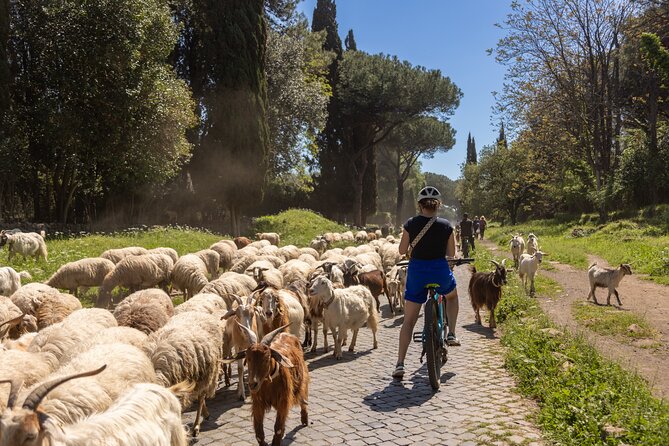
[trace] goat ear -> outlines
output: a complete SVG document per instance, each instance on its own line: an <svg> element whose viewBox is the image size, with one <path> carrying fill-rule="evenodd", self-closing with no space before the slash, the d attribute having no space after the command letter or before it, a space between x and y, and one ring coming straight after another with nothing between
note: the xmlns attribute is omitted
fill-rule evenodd
<svg viewBox="0 0 669 446"><path fill-rule="evenodd" d="M293 368L294 366L292 362L285 356L281 353L275 350L270 348L272 358L276 360L281 366L288 368Z"/></svg>

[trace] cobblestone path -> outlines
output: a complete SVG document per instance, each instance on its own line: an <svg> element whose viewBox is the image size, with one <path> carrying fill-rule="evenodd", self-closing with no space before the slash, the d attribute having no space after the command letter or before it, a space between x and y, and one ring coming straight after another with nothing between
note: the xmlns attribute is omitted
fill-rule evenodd
<svg viewBox="0 0 669 446"><path fill-rule="evenodd" d="M492 330L473 324L474 318L467 294L468 267L455 268L461 305L457 334L463 346L449 348L449 360L443 369L441 390L434 393L430 386L425 365L419 363L420 344L411 344L406 362L407 371L402 382L394 381L390 375L394 367L402 315L390 319L387 307L382 307L384 311L378 334L379 349L372 350L371 334L366 327L360 330L355 353L344 351L342 360L335 361L331 353L307 353L311 380L309 402L309 427L300 426L299 407L292 409L287 422L284 444L316 446L334 444L361 445L543 445L539 432L528 419L534 409L532 404L514 392L514 381L503 368L503 350ZM214 399L207 403L212 417L202 423L202 430L194 445L257 445L253 431L249 397L244 404L236 398L236 380L230 388L221 388ZM271 410L265 418L265 438L271 442L276 411ZM184 414L184 422L192 422L193 412ZM418 321L416 330L422 329L422 316ZM322 333L318 342L322 347Z"/></svg>

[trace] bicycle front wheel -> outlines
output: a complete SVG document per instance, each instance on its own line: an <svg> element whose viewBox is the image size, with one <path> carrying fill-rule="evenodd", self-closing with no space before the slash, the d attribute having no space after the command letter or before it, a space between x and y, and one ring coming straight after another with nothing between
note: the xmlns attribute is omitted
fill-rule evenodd
<svg viewBox="0 0 669 446"><path fill-rule="evenodd" d="M441 359L440 335L437 321L438 315L437 302L431 297L425 305L425 333L426 331L425 347L427 359L427 365L429 380L431 385L434 390L438 390L440 386L440 379Z"/></svg>

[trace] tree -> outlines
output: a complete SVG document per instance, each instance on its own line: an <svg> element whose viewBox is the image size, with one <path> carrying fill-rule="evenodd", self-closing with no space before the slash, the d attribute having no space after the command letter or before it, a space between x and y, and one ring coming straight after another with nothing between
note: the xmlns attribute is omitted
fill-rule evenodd
<svg viewBox="0 0 669 446"><path fill-rule="evenodd" d="M505 133L504 126L503 122L500 123L500 128L499 135L495 144L499 147L508 148L508 145Z"/></svg>
<svg viewBox="0 0 669 446"><path fill-rule="evenodd" d="M9 0L0 0L0 129L3 129L3 118L5 114L9 109L10 91L10 76L8 52L9 28Z"/></svg>
<svg viewBox="0 0 669 446"><path fill-rule="evenodd" d="M471 133L468 134L467 147L467 152L466 163L469 164L476 164L477 162L477 152L474 138L472 136L471 138Z"/></svg>
<svg viewBox="0 0 669 446"><path fill-rule="evenodd" d="M455 143L454 136L454 131L449 124L430 116L422 116L395 128L386 139L380 145L380 152L386 162L390 163L393 169L396 188L396 196L395 221L396 227L400 227L403 219L402 211L404 204L404 184L409 177L413 168L421 157L432 158L437 152L445 152L451 149Z"/></svg>
<svg viewBox="0 0 669 446"><path fill-rule="evenodd" d="M345 46L347 51L357 51L357 46L352 29L351 28L348 32L347 36L345 39Z"/></svg>
<svg viewBox="0 0 669 446"><path fill-rule="evenodd" d="M459 103L461 92L448 78L442 76L440 71L411 66L408 62L403 62L398 59L382 55L369 55L359 51L346 52L339 66L336 94L341 106L341 141L348 158L353 180L352 185L354 193L354 223L359 226L364 226L362 207L365 175L369 166L369 152L385 139L393 129L418 117L431 114L444 119L452 114Z"/></svg>
<svg viewBox="0 0 669 446"><path fill-rule="evenodd" d="M103 2L62 1L56 6L49 0L37 0L29 2L12 2L12 46L13 96L17 129L23 131L33 189L35 219L68 221L75 198L88 205L96 198L161 184L174 175L190 153L191 147L185 139L185 131L194 124L193 105L186 85L175 77L166 61L176 41L177 33L166 4L160 0ZM23 142L19 141L18 151L23 148Z"/></svg>
<svg viewBox="0 0 669 446"><path fill-rule="evenodd" d="M509 35L498 43L498 60L509 66L504 96L505 106L518 109L526 105L526 96L536 96L539 89L555 92L550 96L558 102L553 105L563 109L562 126L578 141L579 157L586 159L595 179L596 193L594 199L602 220L606 220L606 209L611 196L612 174L617 165L620 154L619 136L622 128L621 110L619 49L623 38L623 26L634 11L634 0L531 0L523 3L514 2L512 12L505 23Z"/></svg>
<svg viewBox="0 0 669 446"><path fill-rule="evenodd" d="M184 52L184 65L198 102L203 120L201 127L194 136L198 143L191 165L195 190L200 199L204 199L203 207L224 207L229 210L233 234L239 234L241 214L244 209L260 201L266 179L269 144L269 131L267 121L267 83L265 70L267 30L263 0L230 0L223 2L212 0L194 0L188 14L188 44Z"/></svg>

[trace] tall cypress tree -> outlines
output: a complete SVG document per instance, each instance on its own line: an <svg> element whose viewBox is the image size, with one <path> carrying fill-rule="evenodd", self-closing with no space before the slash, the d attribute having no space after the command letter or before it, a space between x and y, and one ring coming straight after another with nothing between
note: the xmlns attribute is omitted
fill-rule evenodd
<svg viewBox="0 0 669 446"><path fill-rule="evenodd" d="M477 155L474 138L471 135L469 132L467 142L467 147L466 164L476 164L477 162Z"/></svg>
<svg viewBox="0 0 669 446"><path fill-rule="evenodd" d="M337 98L336 90L338 65L343 55L342 43L338 33L338 25L336 19L336 6L333 0L318 0L313 16L312 25L312 32L326 31L326 38L323 45L323 49L334 53L335 57L329 68L328 80L333 90L328 107L328 116L325 127L318 136L317 140L320 171L316 178L315 206L327 215L342 220L351 209L352 195L350 188L342 187L342 184L349 184L351 178L347 158L343 150L339 133L341 126L340 104Z"/></svg>
<svg viewBox="0 0 669 446"><path fill-rule="evenodd" d="M499 147L508 148L507 140L505 134L504 125L502 121L500 124L500 129L496 144L498 148Z"/></svg>
<svg viewBox="0 0 669 446"><path fill-rule="evenodd" d="M233 234L239 234L241 213L245 205L252 205L261 199L266 170L269 137L266 116L267 89L264 66L266 43L266 25L263 0L194 0L192 32L197 35L194 40L197 44L193 59L189 64L192 80L201 90L200 101L203 105L205 121L201 130L202 137L200 146L194 156L192 165L196 193L207 198L214 203L221 203L230 211Z"/></svg>
<svg viewBox="0 0 669 446"><path fill-rule="evenodd" d="M0 130L4 127L2 126L4 114L9 110L9 95L10 75L8 55L9 21L9 0L0 0Z"/></svg>
<svg viewBox="0 0 669 446"><path fill-rule="evenodd" d="M348 32L347 36L345 39L345 46L347 51L357 51L357 44L355 40L354 34L352 29L351 28Z"/></svg>
<svg viewBox="0 0 669 446"><path fill-rule="evenodd" d="M477 164L477 152L475 139L476 138L472 137L471 144L472 145L471 152L471 156L472 162L473 164Z"/></svg>

